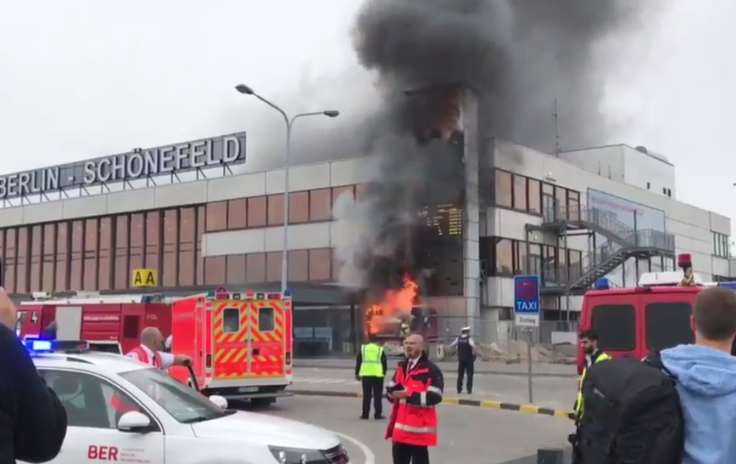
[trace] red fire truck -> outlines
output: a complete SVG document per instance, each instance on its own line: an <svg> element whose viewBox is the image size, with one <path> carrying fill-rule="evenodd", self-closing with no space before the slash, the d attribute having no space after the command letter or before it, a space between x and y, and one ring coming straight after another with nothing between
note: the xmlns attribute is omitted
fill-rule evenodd
<svg viewBox="0 0 736 464"><path fill-rule="evenodd" d="M720 286L736 289L736 282L705 282L696 274L692 272L692 262L690 254L680 254L677 259L682 271L653 272L642 274L635 288L610 288L607 279L599 279L595 290L588 291L584 296L580 318L581 331L593 329L599 337L599 348L614 357L624 357L629 356L640 359L652 353L681 344L692 343L694 338L691 320L693 304L698 293L704 288L711 286ZM583 369L585 358L579 346L577 361L579 374Z"/></svg>
<svg viewBox="0 0 736 464"><path fill-rule="evenodd" d="M139 344L140 331L149 325L159 328L165 337L172 335L172 353L190 356L194 361L193 369L200 389L205 395L220 395L230 399L250 399L257 404L270 404L278 397L292 395L284 390L293 379L292 360L293 340L291 294L256 292L252 290L241 292L229 292L221 288L215 291L184 298L167 298L149 295L103 296L97 294L79 294L72 298L52 299L46 294L35 294L33 302L22 303L19 308L19 336L26 338L42 337L50 323L56 321L56 336L58 340L83 340L96 345L103 343L119 343L123 352L127 352ZM174 367L170 369L171 375L186 383L191 382L189 373L186 368Z"/></svg>
<svg viewBox="0 0 736 464"><path fill-rule="evenodd" d="M171 332L171 306L158 297L135 295L103 296L95 293L78 293L75 297L52 299L47 293L33 293L34 301L21 303L18 309L18 336L25 338L37 338L44 335L44 331L52 322L56 322L56 337L60 340L83 340L93 343L119 344L121 352L126 352L139 345L140 331L147 326L156 326L167 337Z"/></svg>

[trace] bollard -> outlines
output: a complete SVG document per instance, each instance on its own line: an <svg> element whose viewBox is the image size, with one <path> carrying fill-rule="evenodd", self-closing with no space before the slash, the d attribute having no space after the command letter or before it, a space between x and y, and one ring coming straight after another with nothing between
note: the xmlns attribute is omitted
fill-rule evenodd
<svg viewBox="0 0 736 464"><path fill-rule="evenodd" d="M537 456L537 464L564 464L564 452L562 449L550 448L544 448L542 449L538 449Z"/></svg>

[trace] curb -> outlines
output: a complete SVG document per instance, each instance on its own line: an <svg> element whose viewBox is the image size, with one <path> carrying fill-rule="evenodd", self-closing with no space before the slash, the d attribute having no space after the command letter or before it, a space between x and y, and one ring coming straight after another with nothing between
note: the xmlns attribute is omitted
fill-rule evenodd
<svg viewBox="0 0 736 464"><path fill-rule="evenodd" d="M329 365L307 364L296 362L293 367L299 369L315 369L338 370L354 370L354 366ZM481 370L475 369L475 375L479 374L505 376L520 377L520 376L527 377L529 373L523 372L514 372L494 370ZM576 378L579 376L574 373L569 374L565 373L533 372L531 377L562 378Z"/></svg>
<svg viewBox="0 0 736 464"><path fill-rule="evenodd" d="M531 405L522 405L489 400L476 400L456 398L443 398L442 405L449 405L478 407L488 409L511 411L535 415L542 415L568 419L571 411L559 410ZM347 398L363 398L362 393L358 392L325 391L313 390L290 390L294 395L301 396L326 397Z"/></svg>

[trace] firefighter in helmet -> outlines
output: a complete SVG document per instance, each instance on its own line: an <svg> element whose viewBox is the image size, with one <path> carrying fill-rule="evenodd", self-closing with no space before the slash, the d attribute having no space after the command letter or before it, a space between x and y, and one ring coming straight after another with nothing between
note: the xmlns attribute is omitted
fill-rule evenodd
<svg viewBox="0 0 736 464"><path fill-rule="evenodd" d="M401 323L400 332L400 337L402 341L410 334L410 329L409 324L405 323Z"/></svg>

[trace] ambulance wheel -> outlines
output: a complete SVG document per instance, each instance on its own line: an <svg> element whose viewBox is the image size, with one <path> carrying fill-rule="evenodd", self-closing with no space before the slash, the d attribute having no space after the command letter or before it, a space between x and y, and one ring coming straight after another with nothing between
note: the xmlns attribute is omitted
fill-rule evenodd
<svg viewBox="0 0 736 464"><path fill-rule="evenodd" d="M251 401L252 405L256 407L266 407L276 402L276 398L252 398Z"/></svg>

